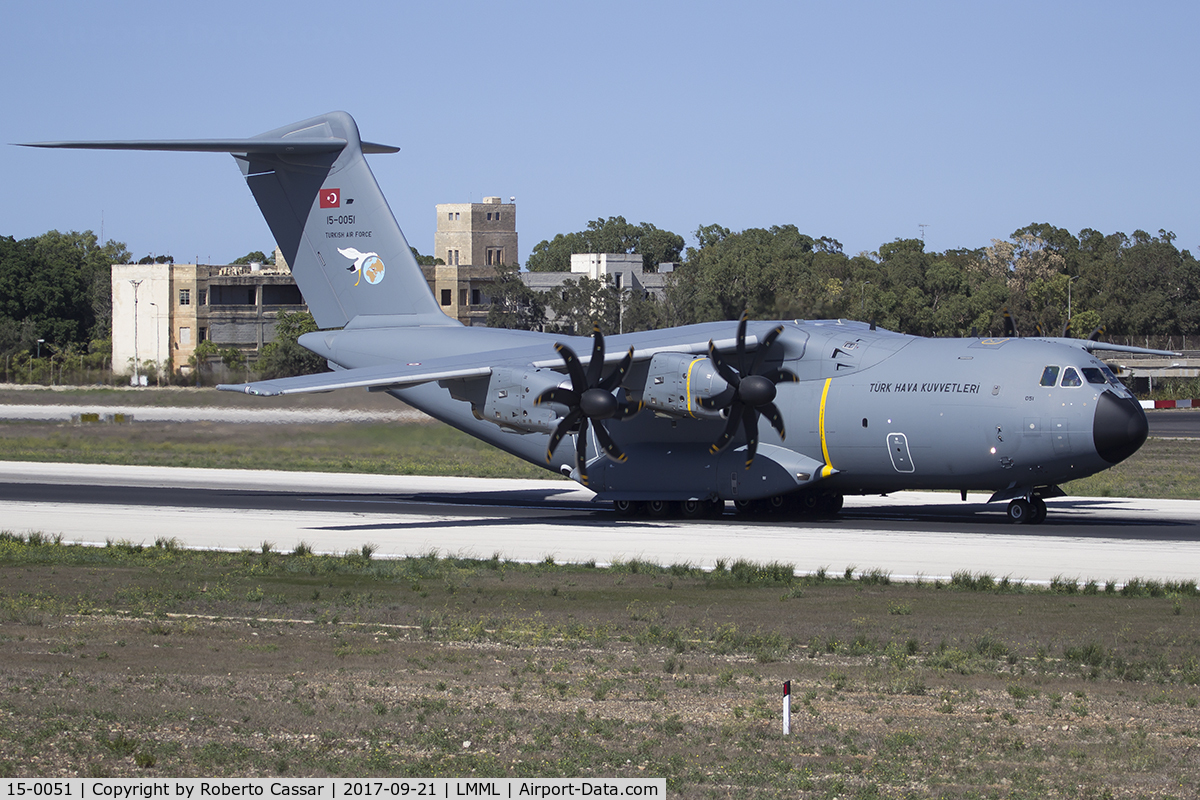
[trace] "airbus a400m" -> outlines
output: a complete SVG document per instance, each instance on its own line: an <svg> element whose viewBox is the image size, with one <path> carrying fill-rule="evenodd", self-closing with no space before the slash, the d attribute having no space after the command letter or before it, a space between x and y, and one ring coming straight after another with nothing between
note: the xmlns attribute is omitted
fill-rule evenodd
<svg viewBox="0 0 1200 800"><path fill-rule="evenodd" d="M385 392L505 451L574 478L621 512L698 517L722 512L731 500L739 510L790 509L800 513L837 513L845 495L931 489L988 490L1014 523L1040 523L1047 515L1045 499L1063 494L1058 484L1099 472L1131 456L1145 441L1149 426L1140 406L1093 350L1143 350L1068 338L921 338L844 320L718 322L608 337L565 337L535 332L466 327L442 313L363 156L399 149L361 141L353 118L337 111L245 139L37 143L43 147L229 152L236 160L321 330L301 337L300 344L328 360L333 373L223 386L227 390L274 395L358 387Z"/></svg>

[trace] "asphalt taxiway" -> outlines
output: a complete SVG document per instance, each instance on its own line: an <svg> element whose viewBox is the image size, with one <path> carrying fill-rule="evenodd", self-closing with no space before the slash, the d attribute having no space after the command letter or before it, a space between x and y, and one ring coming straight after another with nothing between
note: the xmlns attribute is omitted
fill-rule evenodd
<svg viewBox="0 0 1200 800"><path fill-rule="evenodd" d="M710 568L718 559L792 563L801 572L881 569L896 578L947 577L961 570L1046 583L1056 577L1123 581L1136 577L1161 580L1200 579L1200 501L1061 498L1049 501L1050 517L1040 526L1009 525L1002 504L986 505L986 495L971 495L962 503L957 493L902 492L886 497L848 497L842 515L832 520L787 520L735 516L703 521L623 519L591 500L591 492L565 480L530 481L0 462L0 530L61 534L66 541L98 544L123 540L151 544L159 537L175 538L183 547L257 549L266 541L285 552L302 541L318 551L340 553L372 544L380 557L438 553L482 557L603 563L634 558L665 564L684 562Z"/></svg>

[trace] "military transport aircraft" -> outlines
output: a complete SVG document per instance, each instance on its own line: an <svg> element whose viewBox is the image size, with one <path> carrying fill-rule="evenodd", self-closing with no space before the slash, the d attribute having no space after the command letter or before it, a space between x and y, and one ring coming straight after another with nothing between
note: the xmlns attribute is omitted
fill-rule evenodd
<svg viewBox="0 0 1200 800"><path fill-rule="evenodd" d="M1159 352L1068 338L990 338L934 339L905 335L846 320L717 322L615 336L567 337L535 332L467 327L442 313L363 155L397 152L398 148L363 142L352 116L336 111L245 139L60 142L36 143L38 147L227 152L235 157L320 329L299 339L304 347L326 358L335 372L218 387L258 395L278 395L356 387L385 392L507 452L575 478L620 512L699 517L721 513L729 500L741 511L789 510L795 513L836 514L846 494L882 494L908 489L989 490L1015 523L1042 523L1047 498L1063 495L1057 484L1104 470L1134 454L1148 435L1148 422L1139 404L1092 350Z"/></svg>

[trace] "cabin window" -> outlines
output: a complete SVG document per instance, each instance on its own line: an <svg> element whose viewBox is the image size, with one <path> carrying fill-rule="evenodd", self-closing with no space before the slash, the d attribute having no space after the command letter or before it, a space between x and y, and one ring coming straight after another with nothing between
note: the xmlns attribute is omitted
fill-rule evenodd
<svg viewBox="0 0 1200 800"><path fill-rule="evenodd" d="M1082 368L1082 373L1089 384L1098 384L1102 385L1107 383L1106 377L1101 369L1092 367L1093 368Z"/></svg>
<svg viewBox="0 0 1200 800"><path fill-rule="evenodd" d="M1057 366L1047 366L1044 370L1040 381L1040 385L1046 387L1052 387L1056 384L1060 368Z"/></svg>
<svg viewBox="0 0 1200 800"><path fill-rule="evenodd" d="M1061 386L1066 387L1077 387L1082 385L1082 380L1074 367L1067 367L1063 374Z"/></svg>

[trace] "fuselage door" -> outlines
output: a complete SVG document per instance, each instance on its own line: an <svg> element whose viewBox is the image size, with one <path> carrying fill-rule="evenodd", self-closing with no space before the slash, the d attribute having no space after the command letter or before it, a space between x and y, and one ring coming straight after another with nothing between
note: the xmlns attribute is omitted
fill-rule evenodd
<svg viewBox="0 0 1200 800"><path fill-rule="evenodd" d="M890 458L896 471L902 473L911 473L915 471L909 450L907 438L904 433L895 432L888 434L887 440Z"/></svg>

